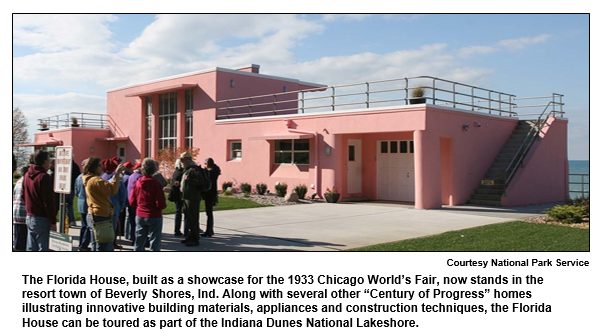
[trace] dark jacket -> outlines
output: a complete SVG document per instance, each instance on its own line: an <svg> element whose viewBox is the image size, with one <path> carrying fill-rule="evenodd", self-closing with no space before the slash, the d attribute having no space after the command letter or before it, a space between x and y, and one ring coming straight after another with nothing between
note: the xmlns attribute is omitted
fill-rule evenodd
<svg viewBox="0 0 601 336"><path fill-rule="evenodd" d="M181 201L181 188L180 190L181 180L184 172L184 169L178 169L176 168L173 173L171 181L171 190L169 194L169 200L173 202L177 202ZM180 184L180 185L176 186L175 187L175 182L179 182Z"/></svg>
<svg viewBox="0 0 601 336"><path fill-rule="evenodd" d="M25 202L27 215L31 216L48 218L52 224L56 224L56 217L57 213L55 203L55 194L53 190L53 181L51 176L47 174L46 170L40 166L35 165L30 167L25 176L23 182L23 199Z"/></svg>
<svg viewBox="0 0 601 336"><path fill-rule="evenodd" d="M200 176L202 168L198 166L194 165L185 169L182 176L181 185L182 199L190 201L201 201L201 188L202 182Z"/></svg>
<svg viewBox="0 0 601 336"><path fill-rule="evenodd" d="M208 171L210 177L211 183L211 188L208 192L202 193L202 197L205 199L212 199L216 197L217 197L217 182L218 178L221 174L221 170L219 166L215 165L213 169L209 170Z"/></svg>

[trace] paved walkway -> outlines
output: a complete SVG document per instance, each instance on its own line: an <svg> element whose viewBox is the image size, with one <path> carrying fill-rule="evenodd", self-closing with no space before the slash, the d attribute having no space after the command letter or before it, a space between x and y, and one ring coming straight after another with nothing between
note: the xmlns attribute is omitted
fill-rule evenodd
<svg viewBox="0 0 601 336"><path fill-rule="evenodd" d="M334 251L438 234L445 232L510 221L537 215L554 204L509 208L502 208L475 206L446 207L435 210L415 210L412 205L408 205L393 203L363 202L333 204L321 203L234 210L215 212L216 234L211 238L201 238L201 245L197 247L187 247L180 242L184 237L174 237L174 215L164 215L163 251ZM75 237L79 235L79 228L70 228L70 234ZM124 251L129 251L133 248L124 240ZM201 227L203 230L206 217L202 213ZM74 238L74 247L78 246L78 238Z"/></svg>

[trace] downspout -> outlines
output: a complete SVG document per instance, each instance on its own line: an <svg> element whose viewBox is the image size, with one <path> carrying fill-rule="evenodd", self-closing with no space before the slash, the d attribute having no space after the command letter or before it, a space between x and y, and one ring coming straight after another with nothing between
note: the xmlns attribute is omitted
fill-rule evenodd
<svg viewBox="0 0 601 336"><path fill-rule="evenodd" d="M321 189L320 190L319 175L320 167L319 152L319 148L318 133L315 131L308 131L290 128L291 120L284 120L288 131L294 133L298 133L302 134L313 135L315 142L315 170L314 172L315 190L316 193L320 193Z"/></svg>

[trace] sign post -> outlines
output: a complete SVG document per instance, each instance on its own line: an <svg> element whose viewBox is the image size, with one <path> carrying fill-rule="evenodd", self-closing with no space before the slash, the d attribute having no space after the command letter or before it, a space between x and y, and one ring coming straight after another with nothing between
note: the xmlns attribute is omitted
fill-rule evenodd
<svg viewBox="0 0 601 336"><path fill-rule="evenodd" d="M60 194L59 230L58 233L50 236L51 245L62 251L65 250L71 251L72 241L70 236L64 233L67 229L65 225L66 210L66 195L71 193L72 184L71 186L73 147L71 146L57 146L55 153L54 182L54 192Z"/></svg>

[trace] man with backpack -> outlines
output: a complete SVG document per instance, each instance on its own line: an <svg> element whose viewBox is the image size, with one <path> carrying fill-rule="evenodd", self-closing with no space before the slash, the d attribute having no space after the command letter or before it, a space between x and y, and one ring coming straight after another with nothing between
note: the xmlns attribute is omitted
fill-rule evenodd
<svg viewBox="0 0 601 336"><path fill-rule="evenodd" d="M181 180L180 189L183 202L183 210L189 226L189 233L183 243L190 247L199 245L199 236L200 232L199 213L200 209L201 193L211 189L211 181L206 171L194 163L192 159L192 155L187 152L183 152L180 156L184 171Z"/></svg>

